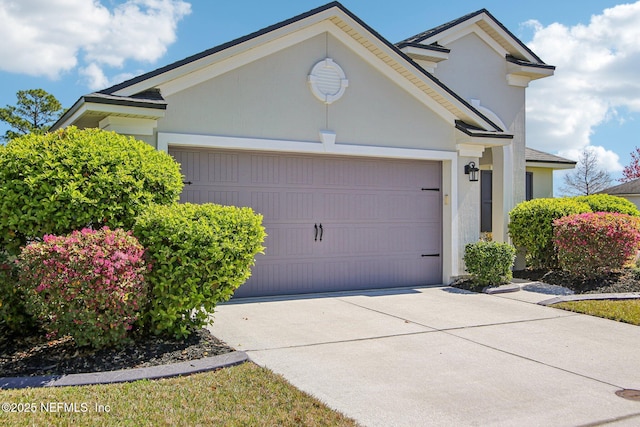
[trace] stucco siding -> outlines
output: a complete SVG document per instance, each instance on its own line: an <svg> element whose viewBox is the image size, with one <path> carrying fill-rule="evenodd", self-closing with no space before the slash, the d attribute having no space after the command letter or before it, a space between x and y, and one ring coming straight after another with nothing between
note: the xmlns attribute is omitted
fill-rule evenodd
<svg viewBox="0 0 640 427"><path fill-rule="evenodd" d="M524 104L524 88L511 86L507 83L507 63L504 57L500 55L476 35L472 33L445 46L451 50L448 59L439 63L435 71L436 76L465 100L477 99L481 101L481 105L493 111L508 126L519 119L520 111Z"/></svg>
<svg viewBox="0 0 640 427"><path fill-rule="evenodd" d="M169 106L165 118L159 120L158 132L167 132L287 140L318 141L320 130L330 130L337 134L336 143L453 151L453 127L414 97L378 71L334 37L324 33L167 97ZM307 77L313 65L328 56L345 70L349 84L343 97L332 104L326 105L314 97L309 88Z"/></svg>
<svg viewBox="0 0 640 427"><path fill-rule="evenodd" d="M549 198L553 197L553 170L548 168L543 168L527 167L525 172L529 172L533 173L533 198Z"/></svg>

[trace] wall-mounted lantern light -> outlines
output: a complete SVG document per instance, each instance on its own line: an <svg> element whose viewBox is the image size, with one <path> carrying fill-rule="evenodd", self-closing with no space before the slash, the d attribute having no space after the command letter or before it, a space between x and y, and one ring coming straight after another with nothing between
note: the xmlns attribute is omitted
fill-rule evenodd
<svg viewBox="0 0 640 427"><path fill-rule="evenodd" d="M471 162L464 167L465 174L469 175L469 181L474 182L479 181L478 176L479 168L477 168L475 162Z"/></svg>

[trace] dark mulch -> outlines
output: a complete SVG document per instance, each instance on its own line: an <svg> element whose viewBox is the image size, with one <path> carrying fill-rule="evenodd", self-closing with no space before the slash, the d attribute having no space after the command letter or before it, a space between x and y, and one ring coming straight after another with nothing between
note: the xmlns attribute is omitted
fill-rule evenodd
<svg viewBox="0 0 640 427"><path fill-rule="evenodd" d="M617 293L640 292L640 272L630 269L614 272L598 277L583 278L574 276L559 270L536 270L528 269L513 272L513 278L524 279L541 282L548 284L561 286L573 290L576 294L587 293ZM479 286L470 279L466 278L454 282L451 286L475 292L482 292L485 286Z"/></svg>
<svg viewBox="0 0 640 427"><path fill-rule="evenodd" d="M199 329L183 340L176 340L153 336L139 339L121 348L96 350L89 348L78 348L70 337L53 340L48 340L41 336L16 337L7 339L0 337L0 377L23 376L56 375L94 372L147 367L199 359L205 357L228 353L235 350L216 338L207 329Z"/></svg>
<svg viewBox="0 0 640 427"><path fill-rule="evenodd" d="M582 278L573 276L564 271L556 270L548 271L544 270L526 270L514 272L514 277L543 282L549 284L561 286L571 289L576 293L615 293L640 292L640 276L636 270L631 269L628 269L616 272L613 272L597 277Z"/></svg>

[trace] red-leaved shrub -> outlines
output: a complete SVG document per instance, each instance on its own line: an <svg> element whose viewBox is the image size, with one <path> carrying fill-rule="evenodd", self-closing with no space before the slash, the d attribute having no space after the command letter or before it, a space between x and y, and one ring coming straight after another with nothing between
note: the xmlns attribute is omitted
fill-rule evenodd
<svg viewBox="0 0 640 427"><path fill-rule="evenodd" d="M19 258L19 283L27 293L27 310L37 318L50 336L71 335L79 346L91 346L97 349L126 342L128 332L132 327L145 303L147 291L143 274L147 267L143 258L144 250L136 238L129 233L119 229L113 230L106 227L99 230L84 229L65 236L45 235L42 242L31 243L23 249Z"/></svg>
<svg viewBox="0 0 640 427"><path fill-rule="evenodd" d="M557 219L553 222L554 228L554 243L557 249L560 266L570 273L582 276L592 276L617 270L622 268L636 257L640 244L640 218L624 214L598 212L573 215Z"/></svg>

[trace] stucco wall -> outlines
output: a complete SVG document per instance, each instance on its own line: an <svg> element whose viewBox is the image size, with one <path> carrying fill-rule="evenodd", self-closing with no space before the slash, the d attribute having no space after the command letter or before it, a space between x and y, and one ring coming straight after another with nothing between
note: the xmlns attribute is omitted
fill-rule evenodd
<svg viewBox="0 0 640 427"><path fill-rule="evenodd" d="M448 59L439 63L435 71L435 75L469 103L473 99L479 100L482 107L488 108L500 118L508 128L506 130L514 135L512 142L513 164L513 192L512 199L515 204L525 199L525 88L508 85L507 76L507 63L504 57L500 55L475 34L471 33L445 46L451 50ZM486 163L484 158L482 164Z"/></svg>
<svg viewBox="0 0 640 427"><path fill-rule="evenodd" d="M553 170L548 168L543 168L527 167L526 172L533 172L533 198L549 198L553 197Z"/></svg>
<svg viewBox="0 0 640 427"><path fill-rule="evenodd" d="M167 132L308 141L317 141L319 130L330 130L336 133L338 143L444 150L453 150L453 127L415 98L372 67L332 35L325 33L264 57L227 73L167 97L168 107L165 118L159 120L158 132ZM328 56L333 58L345 71L349 84L343 97L334 103L327 105L315 98L310 90L306 79L314 64Z"/></svg>
<svg viewBox="0 0 640 427"><path fill-rule="evenodd" d="M458 261L460 268L458 274L465 274L465 266L463 261L464 251L466 244L475 242L479 240L480 234L480 182L469 182L469 175L465 175L463 167L458 167L458 201L457 212L459 232L459 239L457 251ZM470 157L459 157L459 166L467 164L472 161L478 164L479 159Z"/></svg>

